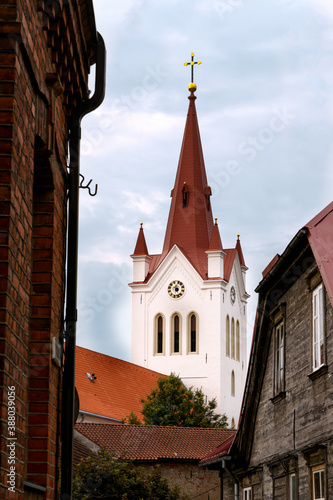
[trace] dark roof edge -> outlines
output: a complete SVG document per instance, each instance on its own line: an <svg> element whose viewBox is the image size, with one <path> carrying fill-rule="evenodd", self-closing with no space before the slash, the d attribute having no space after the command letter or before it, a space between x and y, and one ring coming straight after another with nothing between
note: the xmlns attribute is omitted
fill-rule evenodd
<svg viewBox="0 0 333 500"><path fill-rule="evenodd" d="M291 241L286 248L276 263L272 268L261 281L255 290L258 294L280 270L283 266L285 262L289 257L301 240L308 234L308 229L304 228L298 231L298 232Z"/></svg>
<svg viewBox="0 0 333 500"><path fill-rule="evenodd" d="M86 3L88 14L89 23L92 35L93 40L93 43L97 45L97 31L96 26L94 9L93 4L93 0L86 0Z"/></svg>

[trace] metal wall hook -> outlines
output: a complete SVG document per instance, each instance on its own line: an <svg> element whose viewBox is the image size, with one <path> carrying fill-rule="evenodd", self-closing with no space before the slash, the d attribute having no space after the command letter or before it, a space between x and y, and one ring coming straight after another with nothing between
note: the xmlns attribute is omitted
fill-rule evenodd
<svg viewBox="0 0 333 500"><path fill-rule="evenodd" d="M80 188L84 189L88 189L90 197L91 196L95 196L97 194L98 186L96 183L95 187L95 191L93 194L89 186L91 185L92 179L87 183L89 184L83 185L84 180L85 182L85 178L81 173L79 174L82 179L79 185Z"/></svg>

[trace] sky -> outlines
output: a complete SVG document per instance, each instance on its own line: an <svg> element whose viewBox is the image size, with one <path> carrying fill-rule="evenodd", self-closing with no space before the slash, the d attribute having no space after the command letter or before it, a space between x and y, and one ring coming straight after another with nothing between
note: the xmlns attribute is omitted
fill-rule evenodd
<svg viewBox="0 0 333 500"><path fill-rule="evenodd" d="M98 184L97 196L90 197L87 190L80 190L80 219L77 344L128 361L131 355L131 291L128 285L132 280L132 255L142 221L149 254L161 253L170 203L170 192L174 184L188 106L190 71L183 63L190 61L192 51L203 64L195 66L194 80L198 87L196 105L208 181L213 193L211 200L214 217L218 218L223 247L234 247L239 233L247 267L248 317L247 335L250 346L257 298L255 289L261 279L262 271L277 253L281 254L297 231L333 200L333 6L330 0L173 0L166 2L147 0L94 0L96 26L104 39L107 50L106 96L102 106L82 120L81 171L92 190ZM92 70L90 89L94 91L94 74Z"/></svg>

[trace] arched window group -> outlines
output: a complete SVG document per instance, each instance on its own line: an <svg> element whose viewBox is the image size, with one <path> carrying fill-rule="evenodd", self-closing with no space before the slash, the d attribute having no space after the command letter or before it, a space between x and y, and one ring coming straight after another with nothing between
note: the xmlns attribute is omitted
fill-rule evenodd
<svg viewBox="0 0 333 500"><path fill-rule="evenodd" d="M235 323L235 320L232 316L231 320L228 314L226 320L226 356L236 360L236 361L240 361L240 324L238 319Z"/></svg>
<svg viewBox="0 0 333 500"><path fill-rule="evenodd" d="M183 347L182 336L183 338L182 331L183 329L182 318L180 314L176 312L170 317L170 354L182 354ZM191 312L187 317L185 326L186 332L186 354L198 354L198 316L195 312ZM154 322L154 355L166 355L166 323L164 315L160 313L156 315Z"/></svg>

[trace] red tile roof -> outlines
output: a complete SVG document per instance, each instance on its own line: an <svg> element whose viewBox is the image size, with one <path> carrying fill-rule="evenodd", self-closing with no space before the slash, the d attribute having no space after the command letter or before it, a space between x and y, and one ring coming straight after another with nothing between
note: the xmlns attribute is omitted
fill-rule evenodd
<svg viewBox="0 0 333 500"><path fill-rule="evenodd" d="M81 459L84 459L93 454L93 452L86 447L80 440L74 437L73 444L73 467L74 473L77 469L77 465L78 466Z"/></svg>
<svg viewBox="0 0 333 500"><path fill-rule="evenodd" d="M318 266L331 302L333 306L333 225L333 201L303 227L308 230L307 237Z"/></svg>
<svg viewBox="0 0 333 500"><path fill-rule="evenodd" d="M75 429L89 439L99 446L105 445L109 452L115 451L117 457L123 456L123 452L126 450L125 458L139 460L150 460L155 461L163 459L180 460L200 460L219 444L223 443L229 438L234 436L235 431L215 428L192 428L176 427L124 425L113 425L88 423L86 424L76 424Z"/></svg>
<svg viewBox="0 0 333 500"><path fill-rule="evenodd" d="M79 395L80 410L100 415L119 420L123 419L129 414L131 409L140 417L142 406L139 400L149 394L154 387L156 387L158 378L164 375L131 363L115 358L82 347L76 346L76 353L75 384ZM97 377L92 383L85 373L93 374Z"/></svg>
<svg viewBox="0 0 333 500"><path fill-rule="evenodd" d="M233 434L229 436L227 440L214 449L208 454L200 461L200 465L206 465L212 463L216 461L222 457L228 454L230 448L234 440L237 431L233 431Z"/></svg>

